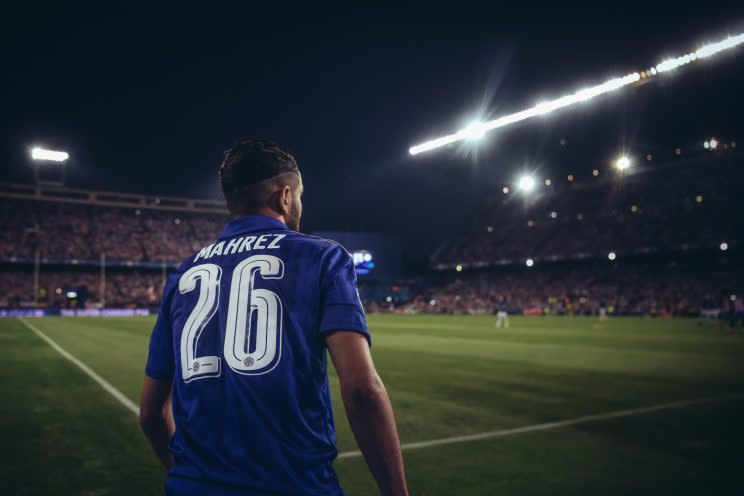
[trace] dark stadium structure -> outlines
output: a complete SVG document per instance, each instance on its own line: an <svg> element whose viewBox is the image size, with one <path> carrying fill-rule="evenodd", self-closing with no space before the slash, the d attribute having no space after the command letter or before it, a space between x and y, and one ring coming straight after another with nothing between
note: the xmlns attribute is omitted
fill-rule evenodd
<svg viewBox="0 0 744 496"><path fill-rule="evenodd" d="M714 152L703 151L662 160L650 156L627 171L603 170L585 178L557 178L528 195L497 191L473 216L468 230L444 242L431 257L431 273L406 276L386 273L386 278L361 277L360 292L371 312L492 314L502 300L508 302L509 312L534 315L596 314L601 306L618 315L698 315L703 305L724 310L743 297L741 248L744 219L737 207L744 175L735 141ZM222 202L79 190L60 187L1 184L3 230L0 240L0 257L3 283L0 293L0 307L7 309L45 309L157 308L165 275L215 237L228 217ZM362 243L349 249L368 248L371 237L357 234L348 236Z"/></svg>

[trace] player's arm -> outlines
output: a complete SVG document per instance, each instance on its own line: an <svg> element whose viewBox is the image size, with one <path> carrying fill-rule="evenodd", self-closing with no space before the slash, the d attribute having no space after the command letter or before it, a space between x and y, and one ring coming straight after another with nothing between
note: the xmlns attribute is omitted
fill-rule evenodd
<svg viewBox="0 0 744 496"><path fill-rule="evenodd" d="M143 385L140 402L140 424L156 455L167 469L173 468L174 463L173 458L168 449L169 441L175 430L170 403L171 381L156 379L146 376Z"/></svg>
<svg viewBox="0 0 744 496"><path fill-rule="evenodd" d="M366 337L356 332L334 332L326 335L325 340L340 380L341 393L347 416L359 446L383 496L399 496L408 494L405 480L403 460L392 407L385 388L374 366Z"/></svg>
<svg viewBox="0 0 744 496"><path fill-rule="evenodd" d="M172 380L174 376L174 356L172 342L172 324L169 314L170 299L176 284L177 276L171 276L165 286L163 294L163 302L155 325L151 334L147 363L145 369L145 377L141 394L140 405L140 424L156 455L167 469L173 468L174 460L168 449L169 441L175 431L171 405Z"/></svg>

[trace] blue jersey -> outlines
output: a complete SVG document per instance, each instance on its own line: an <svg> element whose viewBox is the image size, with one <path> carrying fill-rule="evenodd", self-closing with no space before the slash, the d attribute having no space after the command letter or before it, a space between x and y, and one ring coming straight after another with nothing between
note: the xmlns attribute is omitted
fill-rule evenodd
<svg viewBox="0 0 744 496"><path fill-rule="evenodd" d="M205 494L342 495L332 464L337 452L327 371L328 366L324 335L337 330L354 331L370 337L356 285L356 274L351 256L338 244L289 230L283 223L268 217L253 215L230 221L217 241L190 257L166 283L161 310L151 337L146 372L149 377L173 382L173 413L177 429L169 446L176 462L168 477L167 488L176 494Z"/></svg>

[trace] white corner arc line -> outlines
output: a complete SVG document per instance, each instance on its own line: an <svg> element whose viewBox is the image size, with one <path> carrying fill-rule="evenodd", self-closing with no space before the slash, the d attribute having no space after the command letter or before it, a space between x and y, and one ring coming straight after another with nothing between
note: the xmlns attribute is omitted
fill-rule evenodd
<svg viewBox="0 0 744 496"><path fill-rule="evenodd" d="M458 436L401 444L402 451L445 445L463 443L532 432L550 430L587 423L623 417L639 415L661 411L726 400L744 398L743 394L731 394L731 395L685 400L636 408L613 411L597 414L583 416L557 421L536 424L513 428L489 431L467 435ZM362 456L361 451L349 451L338 454L337 459L355 458Z"/></svg>
<svg viewBox="0 0 744 496"><path fill-rule="evenodd" d="M93 380L97 383L127 409L139 417L139 407L119 390L89 367L56 343L42 331L22 317L18 317L18 320L61 355L80 369Z"/></svg>

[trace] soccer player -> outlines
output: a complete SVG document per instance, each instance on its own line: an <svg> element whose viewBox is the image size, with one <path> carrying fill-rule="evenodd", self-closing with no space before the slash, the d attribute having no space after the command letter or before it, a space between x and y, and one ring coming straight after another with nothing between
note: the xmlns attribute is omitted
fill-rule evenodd
<svg viewBox="0 0 744 496"><path fill-rule="evenodd" d="M607 320L607 307L606 303L602 300L600 300L598 311L599 316L599 320L602 321Z"/></svg>
<svg viewBox="0 0 744 496"><path fill-rule="evenodd" d="M508 300L503 296L499 298L498 304L496 326L498 328L502 327L509 328L508 309Z"/></svg>
<svg viewBox="0 0 744 496"><path fill-rule="evenodd" d="M298 233L303 185L295 158L279 146L266 141L246 140L226 152L220 171L221 185L233 218L216 241L187 259L165 285L161 310L152 333L141 400L140 423L157 456L169 471L165 493L176 495L343 495L331 463L338 455L327 371L327 349L337 370L346 414L365 459L383 495L407 495L399 441L390 400L371 360L369 331L358 294L354 266L350 255L337 243ZM172 393L172 423L169 419L167 401Z"/></svg>

